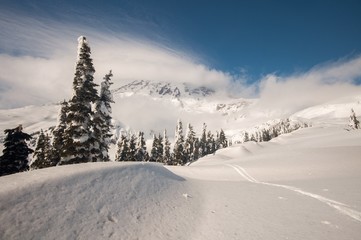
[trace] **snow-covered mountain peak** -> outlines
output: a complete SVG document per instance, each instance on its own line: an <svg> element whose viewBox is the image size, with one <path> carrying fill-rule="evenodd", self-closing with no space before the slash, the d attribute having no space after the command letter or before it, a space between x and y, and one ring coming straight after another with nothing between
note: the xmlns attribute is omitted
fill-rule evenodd
<svg viewBox="0 0 361 240"><path fill-rule="evenodd" d="M165 97L176 98L193 98L198 99L214 95L215 94L215 90L208 87L203 86L199 86L195 87L188 83L182 83L160 82L156 82L144 80L135 80L120 87L114 90L113 92L115 95L128 96L136 94L142 95L146 95L163 98Z"/></svg>

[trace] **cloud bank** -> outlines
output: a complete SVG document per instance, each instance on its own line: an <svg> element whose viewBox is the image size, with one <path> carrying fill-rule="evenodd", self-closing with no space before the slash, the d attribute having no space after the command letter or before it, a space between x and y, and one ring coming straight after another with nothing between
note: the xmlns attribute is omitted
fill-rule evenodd
<svg viewBox="0 0 361 240"><path fill-rule="evenodd" d="M0 16L0 82L0 108L9 108L58 102L71 97L77 45L76 40L80 34L87 36L92 50L92 56L96 72L95 77L98 84L110 69L113 69L115 86L119 85L132 80L141 80L185 82L212 87L217 90L229 91L233 96L259 98L256 110L266 115L287 115L303 108L349 95L361 94L359 86L355 84L355 80L361 78L361 56L355 57L317 66L306 72L293 74L288 76L279 76L275 74L270 74L252 84L246 83L244 75L236 76L229 73L210 68L197 55L178 50L160 42L156 43L148 40L114 32L110 29L95 30L89 27L52 21L53 20L14 15L2 12Z"/></svg>
<svg viewBox="0 0 361 240"><path fill-rule="evenodd" d="M1 49L0 58L0 90L1 94L0 101L0 108L10 108L23 106L31 104L39 104L60 101L71 96L71 89L74 71L77 44L76 40L79 35L87 35L92 51L92 57L96 72L95 77L98 84L105 74L112 68L114 75L113 80L117 85L135 79L139 80L188 82L198 85L205 85L224 90L232 79L231 75L208 67L200 62L198 58L186 53L142 39L136 39L128 35L108 32L101 32L75 25L67 26L47 20L43 21L31 18L11 16L4 17L0 17L0 26L5 30L0 33L0 45Z"/></svg>
<svg viewBox="0 0 361 240"><path fill-rule="evenodd" d="M257 108L268 114L277 114L286 116L307 107L320 104L344 97L350 96L361 95L361 87L355 83L361 76L361 56L353 58L341 60L317 66L304 73L300 73L285 77L281 77L274 74L270 74L263 78L258 85L259 91L259 100Z"/></svg>

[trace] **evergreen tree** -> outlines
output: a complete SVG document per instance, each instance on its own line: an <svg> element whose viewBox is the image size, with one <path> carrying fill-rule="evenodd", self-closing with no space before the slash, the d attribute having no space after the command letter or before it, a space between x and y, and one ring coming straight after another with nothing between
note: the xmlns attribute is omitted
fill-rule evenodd
<svg viewBox="0 0 361 240"><path fill-rule="evenodd" d="M248 132L244 132L243 142L247 142L250 141Z"/></svg>
<svg viewBox="0 0 361 240"><path fill-rule="evenodd" d="M222 148L226 148L228 146L228 142L224 132L223 129L221 129L219 135L218 140L219 144L219 148L216 149Z"/></svg>
<svg viewBox="0 0 361 240"><path fill-rule="evenodd" d="M127 161L127 156L129 151L128 144L128 140L126 136L122 135L121 136L117 142L117 150L116 152L115 161Z"/></svg>
<svg viewBox="0 0 361 240"><path fill-rule="evenodd" d="M159 133L158 138L154 133L153 138L153 140L152 149L150 153L151 154L150 159L151 162L163 162L162 157L163 159L163 139L161 135Z"/></svg>
<svg viewBox="0 0 361 240"><path fill-rule="evenodd" d="M66 123L68 108L68 104L65 100L61 103L61 106L60 110L58 114L58 121L56 126L52 132L52 141L51 154L50 159L52 167L53 166L57 165L60 161L63 149L64 139L64 134L66 127Z"/></svg>
<svg viewBox="0 0 361 240"><path fill-rule="evenodd" d="M206 152L206 154L211 154L215 152L216 151L215 147L215 143L214 136L211 131L208 131L207 136Z"/></svg>
<svg viewBox="0 0 361 240"><path fill-rule="evenodd" d="M31 165L31 169L39 169L54 166L54 165L50 158L51 156L50 152L51 148L50 142L50 138L48 134L44 134L43 130L42 129L38 138L33 156L33 161Z"/></svg>
<svg viewBox="0 0 361 240"><path fill-rule="evenodd" d="M197 138L196 137L193 143L193 159L194 161L198 159L199 159L200 155L199 150L200 148L199 139Z"/></svg>
<svg viewBox="0 0 361 240"><path fill-rule="evenodd" d="M144 137L144 132L139 132L138 135L136 146L136 152L135 157L136 161L147 161L148 159L148 155L146 149L146 143Z"/></svg>
<svg viewBox="0 0 361 240"><path fill-rule="evenodd" d="M157 162L163 162L163 153L164 151L163 138L161 134L158 134L157 143L157 147L158 155L157 153L158 157Z"/></svg>
<svg viewBox="0 0 361 240"><path fill-rule="evenodd" d="M175 133L175 143L173 152L174 158L174 164L177 165L183 165L185 162L184 144L183 128L181 120L178 120L178 121Z"/></svg>
<svg viewBox="0 0 361 240"><path fill-rule="evenodd" d="M73 98L69 101L68 112L66 122L67 127L64 132L64 141L63 145L64 149L62 153L61 159L59 164L69 164L93 161L92 155L96 153L96 147L95 140L92 133L93 125L92 118L93 114L92 109L92 105L98 101L97 91L95 87L97 86L93 81L93 77L95 70L90 56L91 52L85 37L81 36L78 40L79 43L78 48L78 59L77 59L75 75L73 83Z"/></svg>
<svg viewBox="0 0 361 240"><path fill-rule="evenodd" d="M356 114L352 108L351 110L351 114L349 120L349 126L353 129L360 129L360 123L356 116Z"/></svg>
<svg viewBox="0 0 361 240"><path fill-rule="evenodd" d="M108 153L110 142L111 144L111 136L112 138L111 130L112 126L111 121L112 120L111 113L112 112L110 104L114 102L112 98L112 95L109 88L112 83L111 80L112 74L112 70L107 74L105 75L104 80L101 84L100 95L98 100L95 105L95 111L93 119L94 126L93 129L93 136L94 142L93 146L94 152L92 157L92 161L110 161Z"/></svg>
<svg viewBox="0 0 361 240"><path fill-rule="evenodd" d="M167 131L165 130L164 129L163 138L163 155L162 153L163 159L163 163L168 165L172 165L172 162L170 150L170 143L167 135Z"/></svg>
<svg viewBox="0 0 361 240"><path fill-rule="evenodd" d="M136 150L137 152L136 143L136 138L135 134L131 134L130 136L128 152L127 153L127 160L125 161L136 161Z"/></svg>
<svg viewBox="0 0 361 240"><path fill-rule="evenodd" d="M0 158L0 176L21 172L29 170L29 164L28 155L34 151L28 147L26 142L32 138L29 134L22 132L22 125L20 125L16 128L12 129L7 129L3 132L6 134L4 141L4 147L3 154Z"/></svg>
<svg viewBox="0 0 361 240"><path fill-rule="evenodd" d="M199 153L200 157L204 157L203 156L207 155L207 126L204 122L203 124L202 133L199 145Z"/></svg>
<svg viewBox="0 0 361 240"><path fill-rule="evenodd" d="M184 146L185 154L185 162L193 161L194 159L193 153L194 149L195 133L191 124L188 124L187 131L186 139L185 142Z"/></svg>

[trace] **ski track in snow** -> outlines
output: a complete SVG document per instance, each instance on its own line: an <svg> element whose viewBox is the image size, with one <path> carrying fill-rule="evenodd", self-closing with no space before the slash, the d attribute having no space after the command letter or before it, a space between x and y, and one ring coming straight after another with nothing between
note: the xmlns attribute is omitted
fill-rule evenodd
<svg viewBox="0 0 361 240"><path fill-rule="evenodd" d="M229 164L225 165L234 169L234 170L246 180L253 183L258 184L266 185L275 187L282 188L307 196L315 199L321 202L326 204L331 207L335 209L341 213L354 219L358 221L359 222L361 222L361 213L357 211L352 209L347 205L343 203L329 199L325 197L319 195L304 191L295 187L290 186L271 183L263 182L257 180L250 175L245 169L238 165L234 165Z"/></svg>

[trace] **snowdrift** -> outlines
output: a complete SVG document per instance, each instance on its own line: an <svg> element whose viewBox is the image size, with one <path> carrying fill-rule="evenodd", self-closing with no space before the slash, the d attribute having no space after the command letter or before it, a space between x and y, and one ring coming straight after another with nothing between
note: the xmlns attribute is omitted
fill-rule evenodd
<svg viewBox="0 0 361 240"><path fill-rule="evenodd" d="M6 176L0 178L0 197L1 201L0 214L0 239L7 239L144 239L173 239L174 235L179 236L177 229L178 225L188 226L185 216L175 221L177 214L192 216L191 208L187 206L186 189L183 178L177 176L162 166L157 164L107 163L94 163L62 166ZM178 208L185 210L174 214L168 214Z"/></svg>

